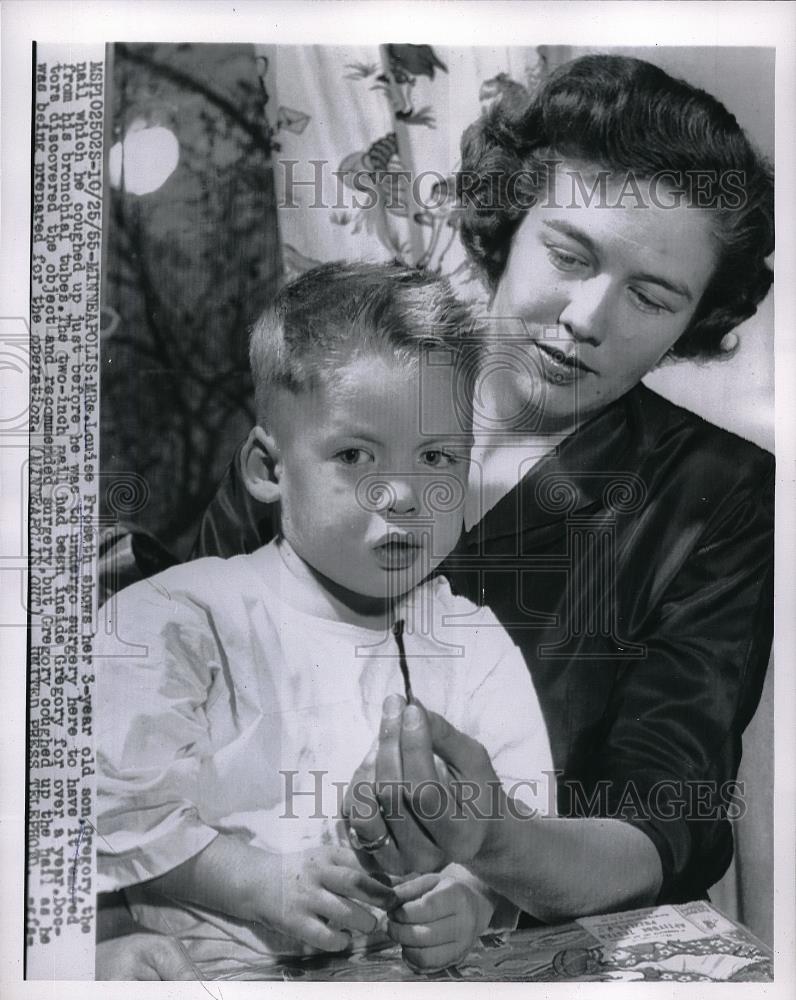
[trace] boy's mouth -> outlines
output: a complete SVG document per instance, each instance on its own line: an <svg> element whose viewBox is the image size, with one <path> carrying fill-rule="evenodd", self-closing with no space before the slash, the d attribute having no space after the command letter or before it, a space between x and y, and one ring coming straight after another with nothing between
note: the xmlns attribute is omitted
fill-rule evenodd
<svg viewBox="0 0 796 1000"><path fill-rule="evenodd" d="M421 552L422 546L414 540L411 535L394 535L374 547L374 551L379 562L384 569L393 570L405 569L412 565Z"/></svg>

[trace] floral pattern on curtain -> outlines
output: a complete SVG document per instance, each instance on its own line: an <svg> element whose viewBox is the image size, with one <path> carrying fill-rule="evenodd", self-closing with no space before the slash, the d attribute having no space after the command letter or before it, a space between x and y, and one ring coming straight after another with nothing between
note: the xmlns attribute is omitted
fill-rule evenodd
<svg viewBox="0 0 796 1000"><path fill-rule="evenodd" d="M533 47L455 49L435 46L387 44L373 47L261 46L255 48L274 152L273 160L285 278L290 278L320 262L335 259L396 260L448 274L467 298L479 298L482 290L459 242L454 175L459 166L459 140L466 126L495 101L525 100L553 64L566 60L568 50Z"/></svg>

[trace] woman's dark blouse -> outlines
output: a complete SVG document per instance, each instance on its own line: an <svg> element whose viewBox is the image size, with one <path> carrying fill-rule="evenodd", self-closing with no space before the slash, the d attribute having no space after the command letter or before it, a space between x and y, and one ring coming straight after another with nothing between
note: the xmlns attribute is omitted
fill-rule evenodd
<svg viewBox="0 0 796 1000"><path fill-rule="evenodd" d="M773 456L639 386L582 427L539 464L468 533L442 568L455 590L491 607L524 653L546 717L559 784L559 810L562 815L616 815L642 828L659 849L664 875L661 902L700 897L725 872L732 855L732 835L726 815L743 807L735 780L741 753L741 736L758 703L770 651L773 615ZM233 463L203 521L194 555L232 555L255 548L272 536L269 508L249 500Z"/></svg>

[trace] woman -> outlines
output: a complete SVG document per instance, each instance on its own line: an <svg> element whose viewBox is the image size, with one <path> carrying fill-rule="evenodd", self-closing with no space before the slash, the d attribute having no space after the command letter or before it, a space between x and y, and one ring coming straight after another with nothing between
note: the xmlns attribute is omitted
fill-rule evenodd
<svg viewBox="0 0 796 1000"><path fill-rule="evenodd" d="M523 651L544 709L559 780L557 820L425 820L420 799L399 823L352 818L357 835L382 865L429 871L445 860L460 860L535 917L551 921L592 912L698 897L723 874L733 853L727 813L739 805L735 786L742 734L757 705L770 649L772 622L773 463L771 455L655 395L639 381L664 358L709 358L735 349L734 327L754 313L773 279L764 258L774 250L772 177L731 115L716 100L642 61L591 55L563 67L546 82L525 111L498 107L464 134L460 190L465 245L491 288L492 328L483 375L468 534L443 569L460 592L491 606ZM455 775L486 785L494 776L482 753L444 723L398 701L387 706L375 780L434 778L432 747ZM229 554L253 548L269 530L267 512L245 505L234 466L202 525L197 554Z"/></svg>

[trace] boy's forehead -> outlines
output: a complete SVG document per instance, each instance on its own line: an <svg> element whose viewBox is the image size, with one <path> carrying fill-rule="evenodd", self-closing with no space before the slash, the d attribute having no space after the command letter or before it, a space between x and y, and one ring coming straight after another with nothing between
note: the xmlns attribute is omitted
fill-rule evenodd
<svg viewBox="0 0 796 1000"><path fill-rule="evenodd" d="M419 351L395 354L376 353L359 356L321 375L299 392L279 389L273 399L273 411L286 430L315 430L323 435L360 430L387 439L401 436L424 437L465 433L469 428L469 397L462 391L453 355L450 351Z"/></svg>

